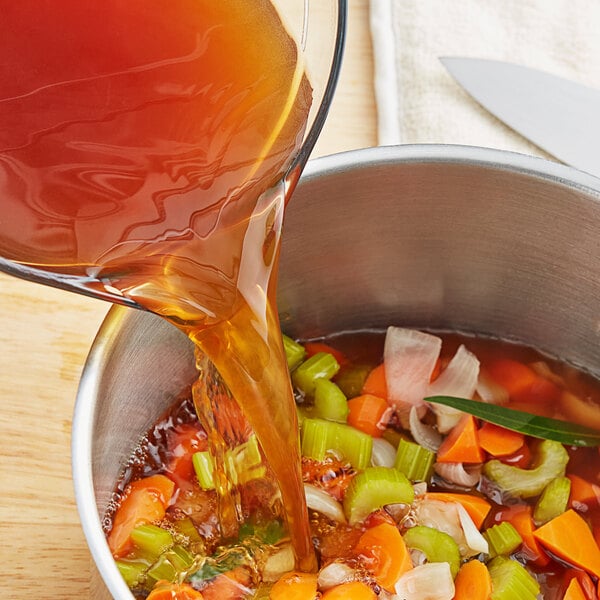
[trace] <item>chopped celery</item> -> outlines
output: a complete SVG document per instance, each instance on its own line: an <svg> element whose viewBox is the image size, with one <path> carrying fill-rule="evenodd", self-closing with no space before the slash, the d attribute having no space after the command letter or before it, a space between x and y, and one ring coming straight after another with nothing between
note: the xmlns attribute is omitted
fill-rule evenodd
<svg viewBox="0 0 600 600"><path fill-rule="evenodd" d="M528 470L505 464L497 460L491 460L484 464L483 471L484 475L504 492L511 496L526 498L538 496L553 479L564 476L566 467L569 457L567 452L561 443L550 440L543 440L539 445L534 463L535 467Z"/></svg>
<svg viewBox="0 0 600 600"><path fill-rule="evenodd" d="M449 564L451 573L454 579L460 567L460 551L458 546L454 539L448 534L431 527L418 525L407 530L403 536L406 546L410 549L415 549L421 551L425 556L428 562L433 563L438 563L445 562Z"/></svg>
<svg viewBox="0 0 600 600"><path fill-rule="evenodd" d="M411 504L414 498L414 489L406 477L397 470L384 467L369 467L354 477L348 487L343 502L344 513L352 526L363 520L372 512L388 504Z"/></svg>
<svg viewBox="0 0 600 600"><path fill-rule="evenodd" d="M193 563L193 556L182 546L176 544L173 548L163 553L147 572L148 582L153 585L160 580L165 580L171 582L175 582L179 574L187 570Z"/></svg>
<svg viewBox="0 0 600 600"><path fill-rule="evenodd" d="M301 442L302 455L317 460L323 460L328 452L339 455L357 469L363 469L368 466L371 457L373 440L371 436L350 426L321 419L313 419L305 418L303 422Z"/></svg>
<svg viewBox="0 0 600 600"><path fill-rule="evenodd" d="M198 531L191 518L185 517L174 521L173 526L176 532L184 536L188 539L190 543L195 544L204 544L204 542Z"/></svg>
<svg viewBox="0 0 600 600"><path fill-rule="evenodd" d="M533 516L535 523L539 526L562 514L567 508L570 494L571 482L569 478L565 477L557 477L548 484L544 489L534 508Z"/></svg>
<svg viewBox="0 0 600 600"><path fill-rule="evenodd" d="M204 490L214 489L213 472L213 464L211 456L208 451L201 451L193 454L192 459L194 468L200 487Z"/></svg>
<svg viewBox="0 0 600 600"><path fill-rule="evenodd" d="M139 583L142 576L148 567L147 563L140 560L117 559L115 562L120 573L129 588L135 588Z"/></svg>
<svg viewBox="0 0 600 600"><path fill-rule="evenodd" d="M487 566L489 571L492 583L492 589L491 600L535 600L540 592L540 587L536 579L517 561L503 556L498 556L490 561Z"/></svg>
<svg viewBox="0 0 600 600"><path fill-rule="evenodd" d="M482 533L488 543L490 556L493 557L499 555L507 555L513 552L521 545L523 541L520 535L511 523L506 521L495 525L487 529Z"/></svg>
<svg viewBox="0 0 600 600"><path fill-rule="evenodd" d="M131 538L135 546L146 556L154 560L159 556L167 549L172 546L174 542L172 534L168 531L155 525L149 524L145 524L134 528L131 533Z"/></svg>
<svg viewBox="0 0 600 600"><path fill-rule="evenodd" d="M332 354L323 352L318 352L299 365L293 373L292 378L294 385L303 393L308 396L313 397L315 390L315 381L320 378L330 379L338 372L340 367L336 359Z"/></svg>
<svg viewBox="0 0 600 600"><path fill-rule="evenodd" d="M346 422L349 410L346 397L340 388L334 383L328 379L318 378L315 383L314 405L319 417L328 420L342 423Z"/></svg>
<svg viewBox="0 0 600 600"><path fill-rule="evenodd" d="M283 341L283 345L289 370L292 371L303 361L306 354L306 350L303 346L286 335L282 335Z"/></svg>
<svg viewBox="0 0 600 600"><path fill-rule="evenodd" d="M365 382L368 375L372 369L372 366L368 365L357 365L347 368L342 368L336 377L335 381L347 398L352 398L361 394Z"/></svg>
<svg viewBox="0 0 600 600"><path fill-rule="evenodd" d="M416 443L401 439L399 442L396 457L395 468L405 474L409 480L413 482L422 481L429 481L433 471L433 467L436 454Z"/></svg>

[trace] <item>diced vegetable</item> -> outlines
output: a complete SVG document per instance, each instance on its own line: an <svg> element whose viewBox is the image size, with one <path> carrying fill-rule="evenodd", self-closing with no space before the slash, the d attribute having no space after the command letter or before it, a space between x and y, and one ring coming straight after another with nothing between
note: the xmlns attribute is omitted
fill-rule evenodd
<svg viewBox="0 0 600 600"><path fill-rule="evenodd" d="M424 481L429 481L433 472L433 466L435 459L435 454L432 452L415 443L402 439L399 443L396 457L395 468L404 474L411 482Z"/></svg>
<svg viewBox="0 0 600 600"><path fill-rule="evenodd" d="M505 493L511 496L527 498L539 495L547 484L556 478L564 476L569 457L567 452L560 442L545 440L539 444L534 463L534 468L527 470L505 464L495 459L488 462L484 465L484 475L501 489Z"/></svg>
<svg viewBox="0 0 600 600"><path fill-rule="evenodd" d="M492 526L485 530L483 534L489 545L489 553L491 557L510 554L516 550L522 543L522 539L520 535L513 525L509 521L505 521Z"/></svg>
<svg viewBox="0 0 600 600"><path fill-rule="evenodd" d="M404 535L404 541L409 549L415 549L421 551L426 557L428 562L433 563L437 563L444 562L449 564L451 573L453 578L457 575L460 565L460 552L457 544L451 536L446 533L434 528L421 525L418 525L407 530Z"/></svg>
<svg viewBox="0 0 600 600"><path fill-rule="evenodd" d="M487 367L487 371L492 379L508 391L510 397L514 399L522 399L536 383L539 377L534 370L522 363L512 359L502 358L491 362Z"/></svg>
<svg viewBox="0 0 600 600"><path fill-rule="evenodd" d="M148 595L146 600L203 600L203 595L189 585L184 583L173 583L166 581L159 581L149 595Z"/></svg>
<svg viewBox="0 0 600 600"><path fill-rule="evenodd" d="M540 525L545 523L556 517L562 513L567 509L569 499L571 483L567 477L557 477L548 484L544 489L534 508L533 517L536 524Z"/></svg>
<svg viewBox="0 0 600 600"><path fill-rule="evenodd" d="M524 434L512 431L489 422L485 422L479 430L478 435L479 444L483 450L495 457L506 456L512 454L521 448L524 442Z"/></svg>
<svg viewBox="0 0 600 600"><path fill-rule="evenodd" d="M449 564L445 562L441 563L435 563L433 562L418 566L404 574L398 581L395 586L396 598L406 599L451 600L454 598L455 588Z"/></svg>
<svg viewBox="0 0 600 600"><path fill-rule="evenodd" d="M333 355L328 353L318 352L299 365L292 374L292 379L295 386L306 395L310 397L314 396L316 380L320 378L330 379L338 372L341 367Z"/></svg>
<svg viewBox="0 0 600 600"><path fill-rule="evenodd" d="M339 371L335 378L335 381L347 398L352 398L361 394L368 375L371 371L371 367L367 365L351 365L351 366L343 368Z"/></svg>
<svg viewBox="0 0 600 600"><path fill-rule="evenodd" d="M346 397L342 391L336 384L329 380L324 378L320 378L315 381L314 406L319 417L328 420L343 423L347 421L349 410L349 404Z"/></svg>
<svg viewBox="0 0 600 600"><path fill-rule="evenodd" d="M201 489L206 490L214 489L213 470L213 462L210 454L208 451L194 452L193 459L193 464L197 479Z"/></svg>
<svg viewBox="0 0 600 600"><path fill-rule="evenodd" d="M251 591L251 578L246 568L239 566L235 568L219 574L209 582L202 590L202 600L243 600L248 597Z"/></svg>
<svg viewBox="0 0 600 600"><path fill-rule="evenodd" d="M596 577L600 577L600 550L594 538L590 529L584 519L571 508L534 531L533 535L542 545L569 564L582 568Z"/></svg>
<svg viewBox="0 0 600 600"><path fill-rule="evenodd" d="M363 469L369 465L372 452L372 437L350 426L321 419L307 419L303 421L301 443L302 455L317 460L323 460L329 452L333 452L337 455L340 455L357 469Z"/></svg>
<svg viewBox="0 0 600 600"><path fill-rule="evenodd" d="M572 508L582 508L577 504L589 507L593 507L600 504L600 485L594 484L579 476L574 474L568 474L567 476L571 482L569 503Z"/></svg>
<svg viewBox="0 0 600 600"><path fill-rule="evenodd" d="M562 600L587 600L587 596L585 595L583 590L581 586L576 578L572 578L569 583Z"/></svg>
<svg viewBox="0 0 600 600"><path fill-rule="evenodd" d="M122 577L130 588L135 588L138 584L141 577L148 568L148 563L142 560L118 559L114 561Z"/></svg>
<svg viewBox="0 0 600 600"><path fill-rule="evenodd" d="M537 566L542 567L547 565L551 561L533 535L534 526L531 507L523 504L518 504L502 510L497 518L510 522L518 532L523 541L520 551L527 559L532 561Z"/></svg>
<svg viewBox="0 0 600 600"><path fill-rule="evenodd" d="M163 475L154 475L135 481L129 485L125 492L125 496L114 516L112 529L108 537L108 543L112 553L117 558L124 556L130 549L132 544L131 533L134 528L140 525L162 519L174 492L174 483L168 478Z"/></svg>
<svg viewBox="0 0 600 600"><path fill-rule="evenodd" d="M460 568L454 582L455 586L455 591L454 600L489 600L492 590L491 577L485 564L475 559L473 559L463 564Z"/></svg>
<svg viewBox="0 0 600 600"><path fill-rule="evenodd" d="M292 571L285 574L279 579L275 583L271 589L269 596L270 600L314 600L317 595L317 574Z"/></svg>
<svg viewBox="0 0 600 600"><path fill-rule="evenodd" d="M325 342L314 341L312 342L306 342L304 346L306 350L308 359L316 354L321 353L331 354L341 367L348 362L348 360L344 353Z"/></svg>
<svg viewBox="0 0 600 600"><path fill-rule="evenodd" d="M348 412L347 420L348 424L374 437L381 437L385 429L392 411L386 399L370 394L363 394L352 399L347 402Z"/></svg>
<svg viewBox="0 0 600 600"><path fill-rule="evenodd" d="M282 335L284 349L289 370L292 371L303 361L306 355L306 351L303 346L286 335Z"/></svg>
<svg viewBox="0 0 600 600"><path fill-rule="evenodd" d="M322 600L376 600L377 597L375 593L369 586L362 582L358 581L354 581L352 582L344 583L325 591L321 597Z"/></svg>
<svg viewBox="0 0 600 600"><path fill-rule="evenodd" d="M411 504L414 498L414 490L407 478L400 472L395 469L390 469L383 467L369 467L354 477L347 489L343 504L344 511L351 525L361 522L372 512L388 504Z"/></svg>
<svg viewBox="0 0 600 600"><path fill-rule="evenodd" d="M366 394L370 394L387 399L388 396L386 375L385 372L385 364L383 363L371 370L368 374L361 390L361 393Z"/></svg>
<svg viewBox="0 0 600 600"><path fill-rule="evenodd" d="M381 466L393 468L396 460L397 449L389 442L383 438L373 438L373 445L371 461L372 466Z"/></svg>
<svg viewBox="0 0 600 600"><path fill-rule="evenodd" d="M187 570L193 564L193 555L188 552L182 545L175 545L169 550L163 553L159 558L147 572L148 582L155 583L163 580L171 582L176 582L179 573Z"/></svg>
<svg viewBox="0 0 600 600"><path fill-rule="evenodd" d="M437 500L447 502L457 502L463 506L477 527L480 529L491 508L491 504L479 496L471 494L467 494L447 492L427 492L425 499Z"/></svg>
<svg viewBox="0 0 600 600"><path fill-rule="evenodd" d="M355 549L356 553L360 556L365 567L373 576L379 585L388 591L393 592L395 583L401 575L413 568L412 562L405 542L396 526L388 523L382 523L367 530L361 537Z"/></svg>
<svg viewBox="0 0 600 600"><path fill-rule="evenodd" d="M442 443L437 453L437 462L470 463L482 463L485 457L478 440L477 425L475 419L470 415L463 415L458 422L452 429Z"/></svg>
<svg viewBox="0 0 600 600"><path fill-rule="evenodd" d="M518 561L502 556L498 556L488 563L488 567L492 583L492 589L491 600L536 600L540 590L540 586L536 580Z"/></svg>
<svg viewBox="0 0 600 600"><path fill-rule="evenodd" d="M324 515L334 521L342 523L346 523L346 518L341 504L325 491L313 485L304 483L304 489L308 508Z"/></svg>
<svg viewBox="0 0 600 600"><path fill-rule="evenodd" d="M155 559L167 549L172 546L174 542L172 534L168 531L155 525L149 524L145 524L134 528L131 533L131 538L135 546L141 551L144 556L148 556Z"/></svg>

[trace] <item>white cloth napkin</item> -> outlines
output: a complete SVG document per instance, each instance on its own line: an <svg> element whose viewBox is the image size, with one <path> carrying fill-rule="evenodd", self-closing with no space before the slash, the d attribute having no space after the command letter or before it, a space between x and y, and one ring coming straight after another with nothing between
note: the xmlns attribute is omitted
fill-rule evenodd
<svg viewBox="0 0 600 600"><path fill-rule="evenodd" d="M474 101L449 75L439 60L442 56L464 56L502 60L540 69L600 89L600 0L370 0L371 30L375 61L375 85L378 113L378 141L380 145L418 143L446 143L485 146L543 156L544 152L504 125Z"/></svg>

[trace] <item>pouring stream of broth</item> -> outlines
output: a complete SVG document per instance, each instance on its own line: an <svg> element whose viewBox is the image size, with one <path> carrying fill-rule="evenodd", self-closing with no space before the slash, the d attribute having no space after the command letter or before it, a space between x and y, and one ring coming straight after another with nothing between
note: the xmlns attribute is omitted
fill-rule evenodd
<svg viewBox="0 0 600 600"><path fill-rule="evenodd" d="M186 332L213 363L245 413L278 480L298 566L310 571L315 565L301 480L295 410L280 338L275 301L276 269L284 206L293 184L284 178L302 141L313 96L296 48L270 3L239 0L91 1L63 0L59 11L52 4L25 0L5 6L0 30L0 123L0 256L22 267L44 271L58 280L67 279L88 290L108 290L166 318Z"/></svg>

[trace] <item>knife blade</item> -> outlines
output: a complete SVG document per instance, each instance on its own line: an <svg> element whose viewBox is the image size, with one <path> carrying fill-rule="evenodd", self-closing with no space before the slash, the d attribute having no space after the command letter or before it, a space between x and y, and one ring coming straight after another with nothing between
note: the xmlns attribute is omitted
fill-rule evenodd
<svg viewBox="0 0 600 600"><path fill-rule="evenodd" d="M559 160L600 178L600 91L539 70L500 61L465 57L441 57L440 61L456 81L483 107L510 127Z"/></svg>

